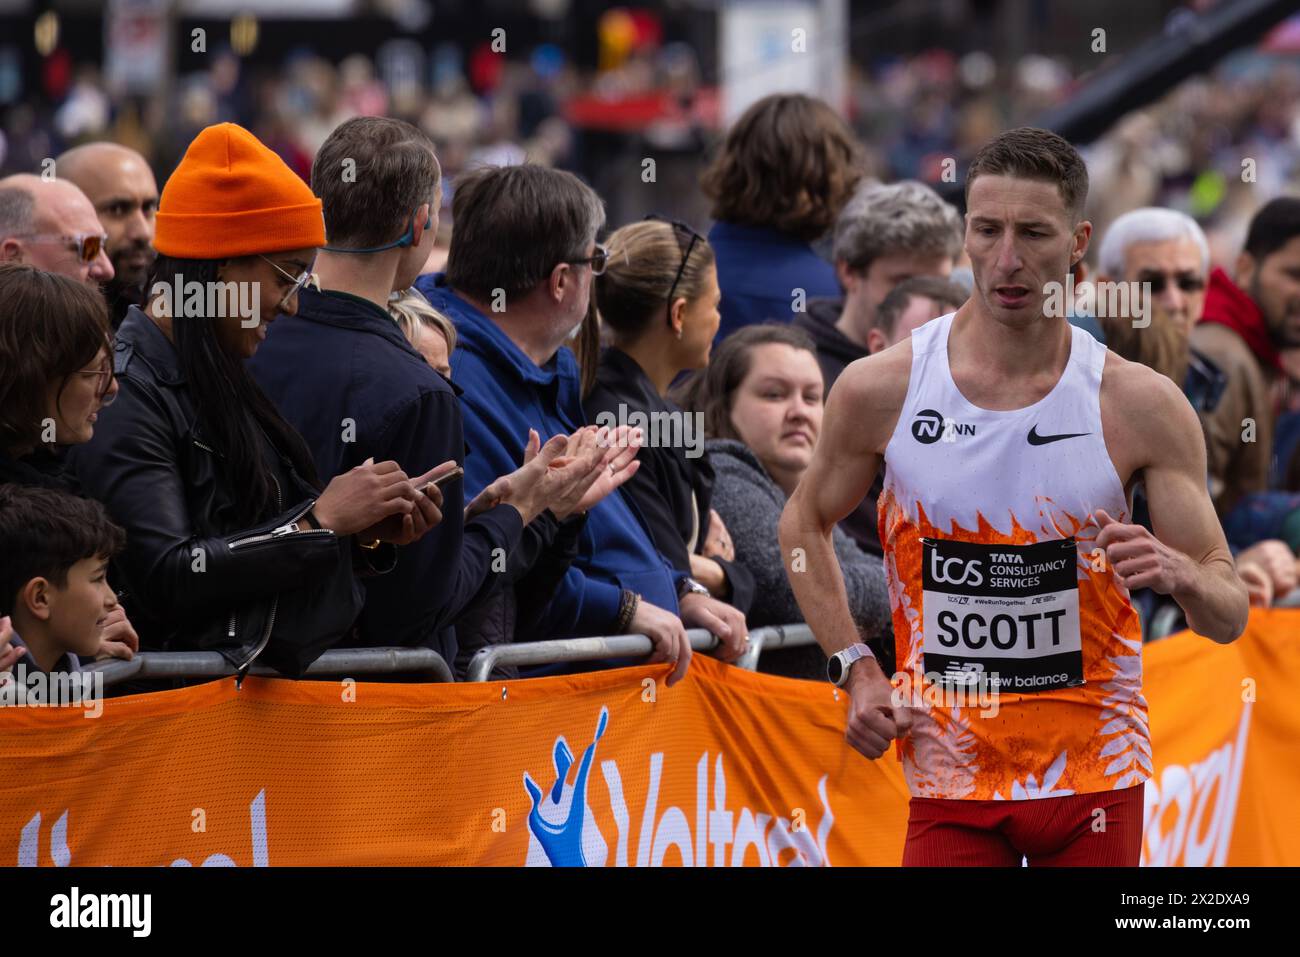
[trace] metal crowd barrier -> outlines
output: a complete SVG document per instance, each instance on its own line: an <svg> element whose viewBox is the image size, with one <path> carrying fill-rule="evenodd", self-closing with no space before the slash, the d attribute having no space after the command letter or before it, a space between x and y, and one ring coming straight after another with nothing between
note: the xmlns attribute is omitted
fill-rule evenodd
<svg viewBox="0 0 1300 957"><path fill-rule="evenodd" d="M654 648L648 636L635 634L496 645L479 650L470 661L466 681L486 682L497 666L530 667L571 662L646 657ZM306 678L407 673L426 675L431 681L450 682L456 680L443 656L430 649L401 647L377 649L338 649L327 651L307 669ZM236 674L235 669L217 652L143 652L129 661L107 660L87 665L85 670L103 673L106 687L131 679L228 677ZM763 651L817 644L807 623L795 623L751 629L749 648L734 664L754 672ZM1168 607L1157 610L1151 626L1152 637L1162 637L1174 629L1179 609ZM686 632L693 652L715 651L721 643L705 629L692 629ZM1299 589L1274 607L1300 607ZM266 666L255 666L250 673L260 677L274 677L279 674Z"/></svg>
<svg viewBox="0 0 1300 957"><path fill-rule="evenodd" d="M396 647L391 648L337 649L326 651L307 669L304 677L349 677L361 675L408 673L423 675L432 681L453 682L455 676L442 656L431 649ZM216 652L141 652L128 661L110 659L86 665L84 670L102 673L105 687L134 679L177 678L214 678L234 676L237 672L223 656ZM260 677L276 677L279 673L266 666L254 665L249 674Z"/></svg>
<svg viewBox="0 0 1300 957"><path fill-rule="evenodd" d="M816 640L807 624L801 623L770 626L750 630L750 648L737 662L738 666L751 670L757 670L758 661L763 651L802 646L815 645Z"/></svg>
<svg viewBox="0 0 1300 957"><path fill-rule="evenodd" d="M654 648L650 639L643 635L618 635L499 645L480 650L471 660L466 681L486 682L497 665L528 667L559 663L648 656ZM397 647L374 649L336 649L327 651L308 668L304 677L311 678L390 674L418 674L439 682L454 682L453 673L444 658L432 649ZM136 679L217 678L235 676L237 671L218 652L141 652L130 660L108 659L84 665L84 670L102 674L105 687ZM807 624L792 624L750 629L750 647L735 664L750 671L756 670L763 650L816 644ZM692 651L709 652L718 649L720 640L702 628L687 631ZM268 667L257 665L249 673L259 677L277 677L279 673Z"/></svg>
<svg viewBox="0 0 1300 957"><path fill-rule="evenodd" d="M654 650L650 637L638 634L568 639L491 646L480 650L473 657L467 670L466 681L477 682L487 681L496 666L537 666L559 663L648 656ZM764 648L791 647L816 643L810 630L805 623L752 629L749 633L750 648L735 664L753 671ZM717 638L703 629L691 629L686 633L693 651L713 651L721 644Z"/></svg>

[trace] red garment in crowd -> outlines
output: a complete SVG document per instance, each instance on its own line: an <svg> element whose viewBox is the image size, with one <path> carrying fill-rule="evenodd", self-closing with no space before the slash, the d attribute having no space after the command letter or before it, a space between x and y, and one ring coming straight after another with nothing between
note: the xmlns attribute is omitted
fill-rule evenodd
<svg viewBox="0 0 1300 957"><path fill-rule="evenodd" d="M1211 273L1201 322L1222 324L1236 331L1264 366L1281 371L1282 367L1278 350L1273 341L1261 310L1251 297L1231 280L1222 269L1216 267Z"/></svg>

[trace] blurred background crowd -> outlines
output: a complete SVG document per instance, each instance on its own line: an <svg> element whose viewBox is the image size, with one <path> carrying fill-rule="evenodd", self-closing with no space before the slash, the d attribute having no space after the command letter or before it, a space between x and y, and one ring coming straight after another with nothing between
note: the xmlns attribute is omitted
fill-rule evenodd
<svg viewBox="0 0 1300 957"><path fill-rule="evenodd" d="M41 161L81 142L110 138L141 151L162 183L198 130L222 120L245 125L306 178L312 158L330 131L352 115L388 115L411 121L432 137L449 183L441 222L448 231L456 172L476 164L529 160L574 170L606 199L611 221L624 221L652 209L700 224L709 207L694 185L726 123L790 75L784 38L801 23L810 35L813 92L841 101L876 177L943 183L945 157L966 157L999 130L1034 122L1069 100L1080 87L1156 36L1216 7L1210 1L1069 4L1032 0L918 0L860 3L727 4L714 0L673 0L612 8L586 0L375 0L331 0L317 3L124 0L106 3L0 1L0 174L40 169ZM1117 117L1105 135L1084 146L1093 180L1091 217L1100 233L1123 210L1152 205L1187 211L1205 226L1216 266L1229 261L1257 207L1300 179L1300 27L1299 15L1145 106ZM843 26L838 63L815 32L830 7ZM1242 156L1256 160L1252 182L1242 182ZM642 158L655 157L654 184L645 183Z"/></svg>

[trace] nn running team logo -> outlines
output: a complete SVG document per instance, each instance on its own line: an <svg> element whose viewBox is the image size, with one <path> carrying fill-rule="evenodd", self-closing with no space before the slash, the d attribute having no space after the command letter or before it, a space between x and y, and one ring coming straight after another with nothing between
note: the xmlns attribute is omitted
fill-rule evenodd
<svg viewBox="0 0 1300 957"><path fill-rule="evenodd" d="M932 409L926 409L917 413L911 428L913 437L922 444L932 444L939 441L954 442L958 437L975 435L976 427L972 424L963 424L947 418L941 413Z"/></svg>

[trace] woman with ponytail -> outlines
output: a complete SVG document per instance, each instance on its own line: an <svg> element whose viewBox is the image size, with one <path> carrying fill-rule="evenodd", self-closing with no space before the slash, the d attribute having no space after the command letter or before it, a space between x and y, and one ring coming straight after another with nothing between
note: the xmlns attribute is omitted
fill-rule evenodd
<svg viewBox="0 0 1300 957"><path fill-rule="evenodd" d="M719 292L713 253L708 241L685 224L649 219L620 228L608 238L609 256L605 272L594 280L593 298L610 345L601 353L593 387L584 402L589 421L599 424L638 424L640 415L649 426L639 456L641 468L623 488L644 518L660 553L713 596L746 613L753 598L753 577L735 558L727 530L710 505L714 473L703 447L704 433L697 420L664 397L679 372L707 367L711 344L719 324Z"/></svg>

